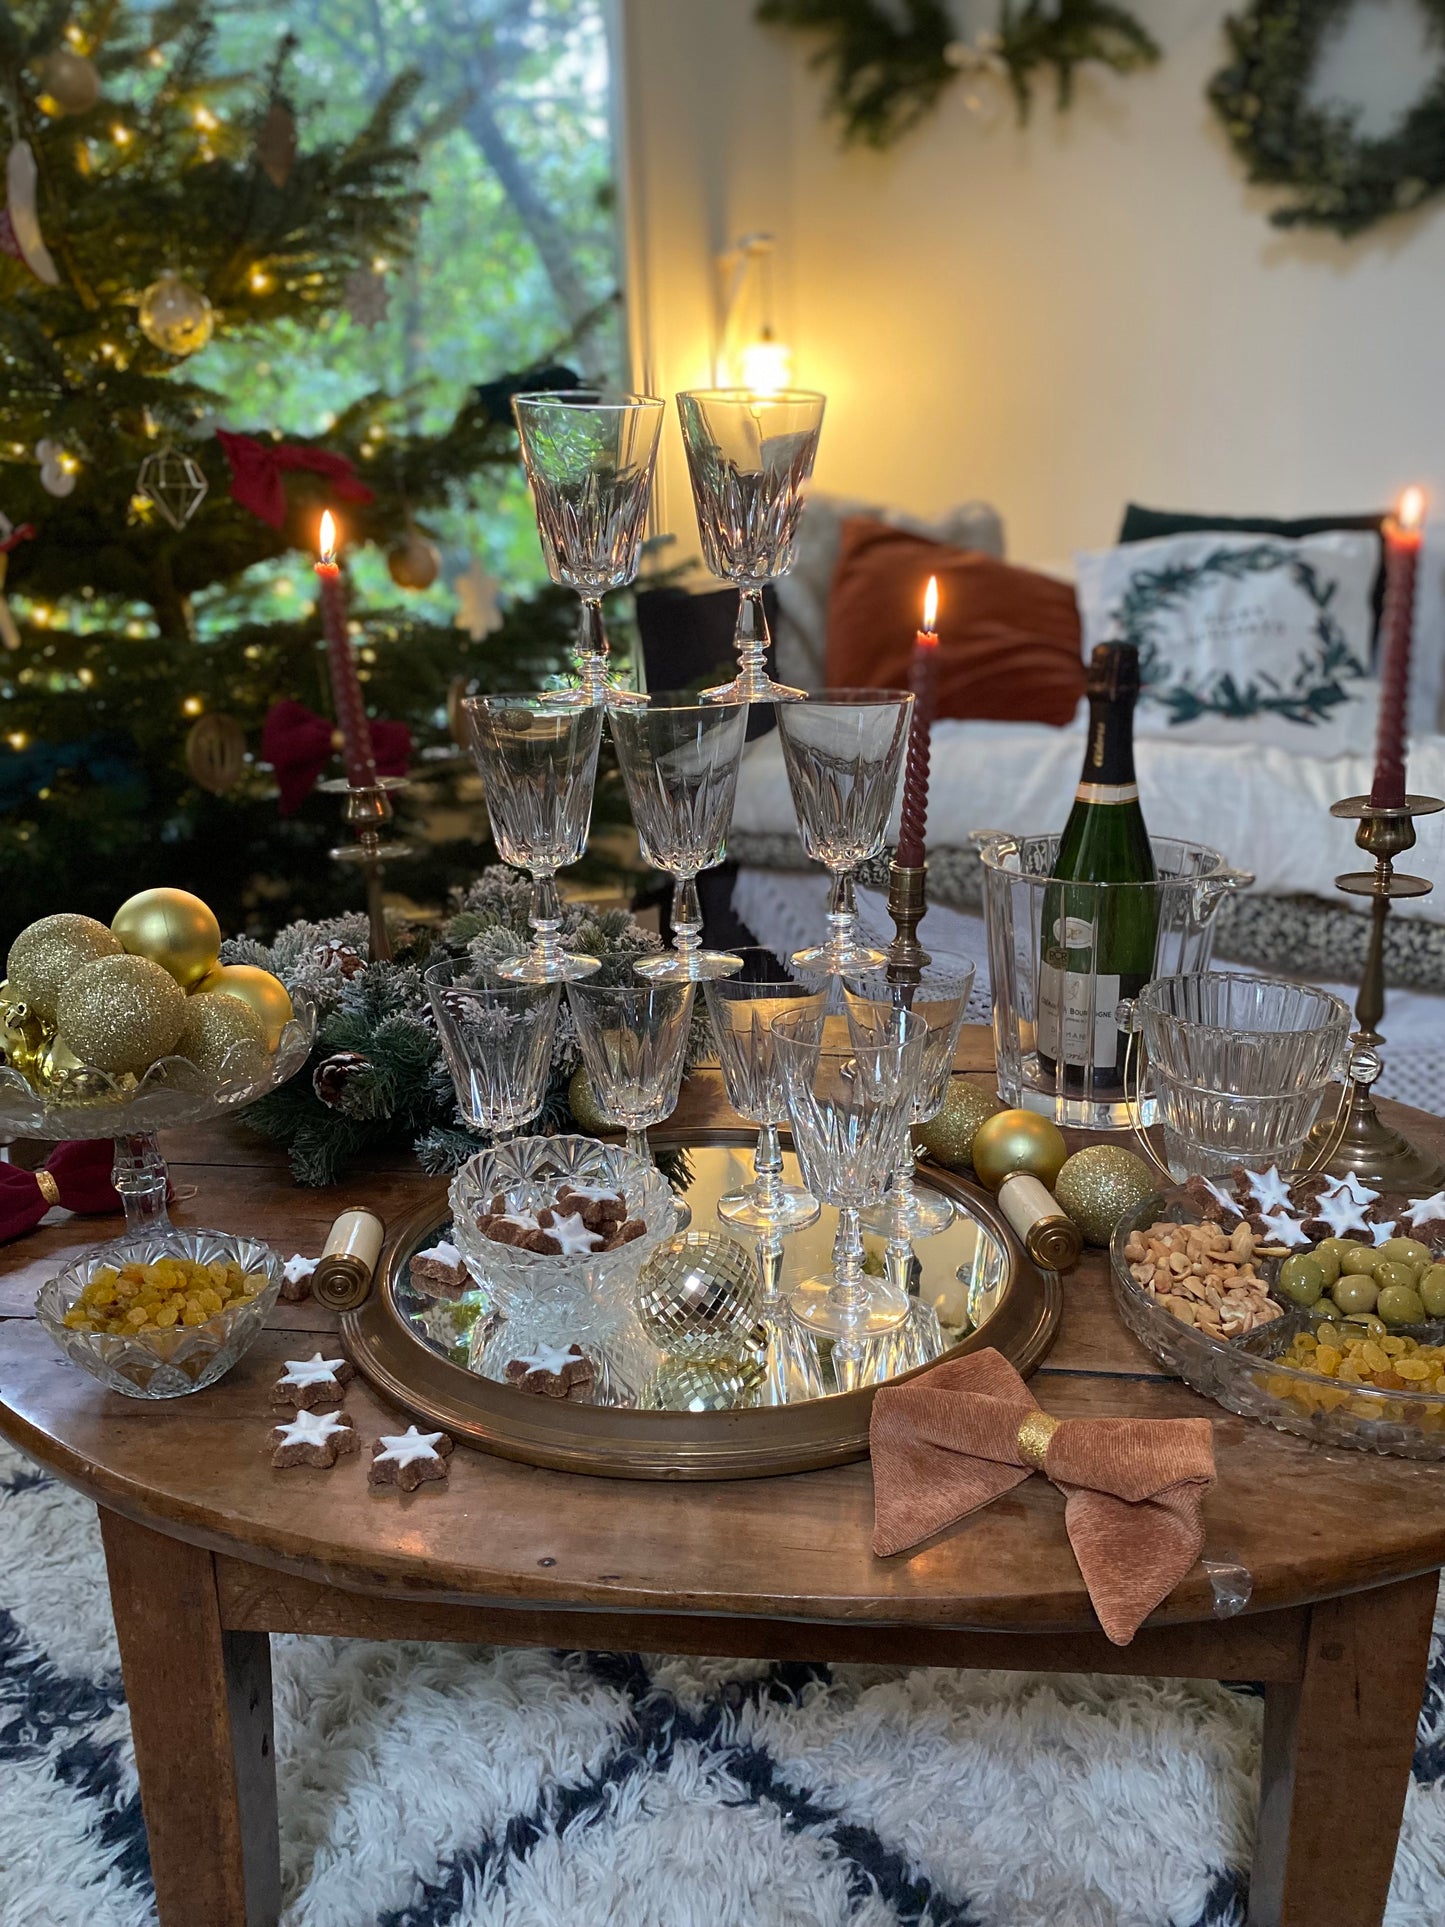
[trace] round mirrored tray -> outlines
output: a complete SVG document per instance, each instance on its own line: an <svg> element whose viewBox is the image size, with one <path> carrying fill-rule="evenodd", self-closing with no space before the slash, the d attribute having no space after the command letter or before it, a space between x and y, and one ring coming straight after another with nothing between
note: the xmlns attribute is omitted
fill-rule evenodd
<svg viewBox="0 0 1445 1927"><path fill-rule="evenodd" d="M965 1180L925 1165L918 1181L954 1202L955 1222L944 1232L915 1242L906 1280L915 1305L898 1337L872 1351L864 1367L871 1383L840 1391L826 1342L799 1344L783 1309L793 1285L829 1266L837 1214L825 1207L815 1224L787 1233L770 1246L717 1220L717 1201L750 1181L753 1134L724 1129L677 1135L654 1131L651 1146L691 1211L691 1229L731 1236L751 1254L764 1290L776 1292L758 1305L749 1343L725 1362L659 1346L635 1317L601 1349L588 1344L598 1366L593 1385L580 1399L522 1391L503 1377L509 1352L505 1327L490 1310L484 1286L454 1302L417 1291L408 1277L411 1257L444 1237L450 1220L444 1191L394 1229L375 1286L365 1304L342 1317L342 1339L354 1363L385 1396L416 1417L484 1450L546 1467L615 1478L724 1478L765 1476L822 1467L865 1456L875 1384L908 1376L943 1357L992 1345L1027 1376L1052 1346L1062 1305L1059 1280L1034 1265L990 1198ZM883 1238L867 1236L869 1269L883 1270L888 1262ZM800 1182L792 1151L786 1151L784 1179Z"/></svg>

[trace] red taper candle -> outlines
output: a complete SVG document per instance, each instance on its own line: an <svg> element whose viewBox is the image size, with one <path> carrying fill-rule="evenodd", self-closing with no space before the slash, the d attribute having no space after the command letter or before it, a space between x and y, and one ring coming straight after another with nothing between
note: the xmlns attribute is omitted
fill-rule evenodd
<svg viewBox="0 0 1445 1927"><path fill-rule="evenodd" d="M1403 492L1396 515L1386 519L1383 530L1386 552L1386 594L1383 625L1384 639L1375 766L1369 802L1377 808L1403 808L1406 801L1405 755L1416 585L1426 503L1423 490L1414 485Z"/></svg>
<svg viewBox="0 0 1445 1927"><path fill-rule="evenodd" d="M335 720L341 734L343 758L348 782L352 788L374 787L377 779L373 747L349 633L346 596L336 555L335 522L329 510L322 514L319 539L320 559L315 563Z"/></svg>
<svg viewBox="0 0 1445 1927"><path fill-rule="evenodd" d="M895 860L901 868L921 868L924 864L930 765L930 735L936 702L936 688L938 587L936 577L930 577L925 595L923 628L916 632L910 681L915 699L906 759L900 831Z"/></svg>

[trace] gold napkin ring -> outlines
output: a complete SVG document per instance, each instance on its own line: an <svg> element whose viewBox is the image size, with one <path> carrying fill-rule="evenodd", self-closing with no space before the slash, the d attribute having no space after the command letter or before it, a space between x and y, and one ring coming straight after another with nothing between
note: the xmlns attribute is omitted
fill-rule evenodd
<svg viewBox="0 0 1445 1927"><path fill-rule="evenodd" d="M1043 1470L1049 1445L1060 1423L1058 1419L1041 1410L1033 1410L1020 1422L1015 1443L1021 1458L1035 1469Z"/></svg>
<svg viewBox="0 0 1445 1927"><path fill-rule="evenodd" d="M55 1177L47 1170L42 1168L36 1170L33 1174L43 1199L52 1207L60 1203L60 1190Z"/></svg>

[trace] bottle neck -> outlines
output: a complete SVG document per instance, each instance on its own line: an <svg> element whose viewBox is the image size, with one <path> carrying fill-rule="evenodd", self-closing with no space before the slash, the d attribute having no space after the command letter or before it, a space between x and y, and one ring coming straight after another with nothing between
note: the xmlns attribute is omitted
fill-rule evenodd
<svg viewBox="0 0 1445 1927"><path fill-rule="evenodd" d="M1083 802L1118 803L1138 800L1133 747L1133 700L1100 696L1091 698L1088 743L1076 799Z"/></svg>

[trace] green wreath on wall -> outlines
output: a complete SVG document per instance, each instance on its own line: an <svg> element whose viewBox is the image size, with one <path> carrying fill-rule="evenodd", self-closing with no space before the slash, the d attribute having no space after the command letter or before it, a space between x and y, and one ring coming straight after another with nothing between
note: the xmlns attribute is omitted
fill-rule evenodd
<svg viewBox="0 0 1445 1927"><path fill-rule="evenodd" d="M1028 118L1033 80L1045 69L1055 69L1058 107L1069 105L1075 69L1090 62L1124 73L1154 63L1159 57L1158 45L1127 7L1106 0L1002 0L998 29L971 42L959 38L945 0L790 0L760 0L755 11L760 22L813 32L824 37L814 63L829 70L828 110L841 121L844 140L881 148L892 144L929 112L950 84L963 76L993 73L1005 80L1013 95L1020 120Z"/></svg>
<svg viewBox="0 0 1445 1927"><path fill-rule="evenodd" d="M1413 209L1445 187L1445 0L1421 0L1433 33L1442 43L1441 60L1416 103L1389 134L1369 139L1358 133L1359 110L1343 103L1311 103L1308 87L1327 38L1341 26L1357 0L1258 0L1224 23L1233 58L1211 81L1208 94L1253 182L1290 189L1293 198L1270 214L1274 225L1324 227L1349 237L1387 216Z"/></svg>

